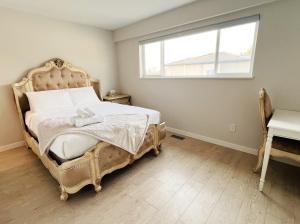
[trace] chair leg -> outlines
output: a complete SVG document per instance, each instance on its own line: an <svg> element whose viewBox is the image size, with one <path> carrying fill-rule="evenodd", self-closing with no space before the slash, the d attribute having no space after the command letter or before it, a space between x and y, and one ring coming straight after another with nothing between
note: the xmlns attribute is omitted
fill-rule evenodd
<svg viewBox="0 0 300 224"><path fill-rule="evenodd" d="M254 167L253 172L255 172L255 173L259 171L261 169L263 161L264 154L265 148L265 140L264 142L258 151L257 160L256 166Z"/></svg>
<svg viewBox="0 0 300 224"><path fill-rule="evenodd" d="M263 191L264 184L265 180L266 173L268 165L271 152L272 146L272 141L273 137L272 134L269 133L268 136L265 149L263 164L262 169L260 181L259 186L259 191Z"/></svg>

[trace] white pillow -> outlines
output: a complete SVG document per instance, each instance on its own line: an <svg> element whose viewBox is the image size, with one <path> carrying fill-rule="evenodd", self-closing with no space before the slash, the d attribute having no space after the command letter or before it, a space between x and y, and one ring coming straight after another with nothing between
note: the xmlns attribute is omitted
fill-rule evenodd
<svg viewBox="0 0 300 224"><path fill-rule="evenodd" d="M67 91L63 90L51 90L47 91L29 92L26 93L26 94L28 98L30 106L30 110L34 112L43 112L48 111L54 109L67 108L74 107L71 100L70 96Z"/></svg>
<svg viewBox="0 0 300 224"><path fill-rule="evenodd" d="M87 105L91 105L99 103L100 101L93 88L93 87L89 86L91 87L86 87L74 88L66 89L70 95L70 97L72 101L74 106Z"/></svg>

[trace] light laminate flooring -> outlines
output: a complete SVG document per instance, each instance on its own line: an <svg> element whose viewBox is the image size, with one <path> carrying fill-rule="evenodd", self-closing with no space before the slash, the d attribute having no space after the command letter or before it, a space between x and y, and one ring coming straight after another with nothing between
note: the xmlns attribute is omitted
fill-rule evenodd
<svg viewBox="0 0 300 224"><path fill-rule="evenodd" d="M86 224L93 223L119 223L140 224L145 223L180 224L207 223L212 224L223 223L255 223L259 224L266 223L274 224L281 223L300 223L300 168L287 165L271 160L268 170L263 194L258 191L259 174L252 173L256 160L255 156L190 138L180 140L173 138L168 135L159 156L155 157L151 152L131 165L104 177L101 192L97 193L89 185L76 194L70 196L67 202L59 201L59 192L58 183L54 180L35 155L29 150L21 148L11 150L0 153L0 223L39 223L72 224L82 223Z"/></svg>

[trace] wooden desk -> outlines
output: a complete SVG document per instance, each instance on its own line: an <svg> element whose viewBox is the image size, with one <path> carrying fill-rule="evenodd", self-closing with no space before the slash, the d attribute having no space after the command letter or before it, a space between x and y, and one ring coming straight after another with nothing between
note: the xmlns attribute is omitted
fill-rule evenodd
<svg viewBox="0 0 300 224"><path fill-rule="evenodd" d="M268 135L266 144L265 149L263 164L260 181L259 188L260 191L262 191L264 185L267 168L272 147L272 144L273 136L275 136L292 139L296 140L300 140L300 112L284 110L275 110L275 111L271 119L268 124Z"/></svg>

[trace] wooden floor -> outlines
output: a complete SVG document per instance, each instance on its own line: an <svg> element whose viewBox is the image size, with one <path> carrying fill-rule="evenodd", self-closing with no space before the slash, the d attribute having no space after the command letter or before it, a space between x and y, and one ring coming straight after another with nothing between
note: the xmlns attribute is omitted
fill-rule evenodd
<svg viewBox="0 0 300 224"><path fill-rule="evenodd" d="M105 177L102 184L103 189L98 194L94 192L93 187L86 187L78 193L71 196L67 202L60 201L58 185L41 163L31 151L21 148L0 153L0 223L56 223L85 223L128 223L132 224L153 223L173 223L177 224L208 223L259 223L300 223L300 168L293 167L272 161L268 170L264 193L257 191L259 175L252 172L256 157L251 155L196 140L189 138L183 140L167 137L162 153L157 157L150 153L132 165Z"/></svg>

